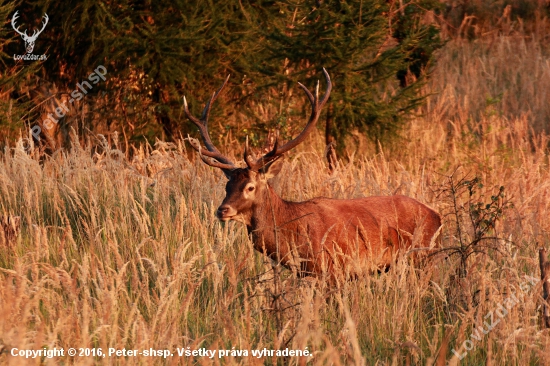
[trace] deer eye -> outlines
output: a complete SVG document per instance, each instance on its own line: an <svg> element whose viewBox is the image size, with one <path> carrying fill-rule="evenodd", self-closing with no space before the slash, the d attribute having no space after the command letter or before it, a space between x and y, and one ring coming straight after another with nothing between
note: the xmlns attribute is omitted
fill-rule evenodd
<svg viewBox="0 0 550 366"><path fill-rule="evenodd" d="M250 186L246 189L250 192L254 191L255 187L254 186Z"/></svg>

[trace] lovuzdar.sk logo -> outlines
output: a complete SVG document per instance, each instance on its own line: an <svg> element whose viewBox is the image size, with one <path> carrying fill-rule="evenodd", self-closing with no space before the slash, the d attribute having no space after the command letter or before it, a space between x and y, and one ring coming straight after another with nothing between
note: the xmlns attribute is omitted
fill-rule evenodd
<svg viewBox="0 0 550 366"><path fill-rule="evenodd" d="M30 37L27 33L27 29L23 32L19 30L20 26L18 28L16 25L16 21L19 17L17 10L12 17L11 24L13 28L22 38L25 43L26 53L23 55L14 55L14 60L46 60L48 56L44 55L36 55L32 53L34 49L35 43L38 37L43 31L47 24L49 19L47 13L44 14L43 19L42 28L39 30L35 29Z"/></svg>

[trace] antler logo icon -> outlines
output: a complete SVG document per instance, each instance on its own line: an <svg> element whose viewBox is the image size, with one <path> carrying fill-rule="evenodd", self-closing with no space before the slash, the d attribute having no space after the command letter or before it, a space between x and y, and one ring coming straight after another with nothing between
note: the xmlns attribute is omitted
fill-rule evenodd
<svg viewBox="0 0 550 366"><path fill-rule="evenodd" d="M25 43L26 53L30 55L33 51L37 37L41 34L47 24L49 19L47 14L45 13L43 17L44 19L42 29L38 30L34 30L31 36L27 35L27 29L23 32L19 31L19 27L16 27L16 20L19 18L18 11L16 11L12 18L11 24L13 28L17 33L21 35Z"/></svg>

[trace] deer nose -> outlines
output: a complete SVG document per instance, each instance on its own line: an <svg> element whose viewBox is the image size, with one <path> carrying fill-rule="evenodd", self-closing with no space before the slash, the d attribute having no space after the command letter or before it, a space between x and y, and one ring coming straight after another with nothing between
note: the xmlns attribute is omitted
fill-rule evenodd
<svg viewBox="0 0 550 366"><path fill-rule="evenodd" d="M229 212L230 208L230 207L226 205L221 205L217 210L217 217L221 219L222 218Z"/></svg>

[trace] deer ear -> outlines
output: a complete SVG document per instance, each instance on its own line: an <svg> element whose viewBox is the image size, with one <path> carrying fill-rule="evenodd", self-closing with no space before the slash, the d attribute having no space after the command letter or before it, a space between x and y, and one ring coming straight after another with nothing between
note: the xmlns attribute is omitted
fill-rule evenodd
<svg viewBox="0 0 550 366"><path fill-rule="evenodd" d="M231 179L231 174L232 170L226 169L221 169L224 174L225 175L227 179Z"/></svg>
<svg viewBox="0 0 550 366"><path fill-rule="evenodd" d="M275 177L280 171L283 165L284 161L284 159L280 158L278 159L273 161L269 163L260 170L260 171L264 176L267 180L268 179Z"/></svg>

